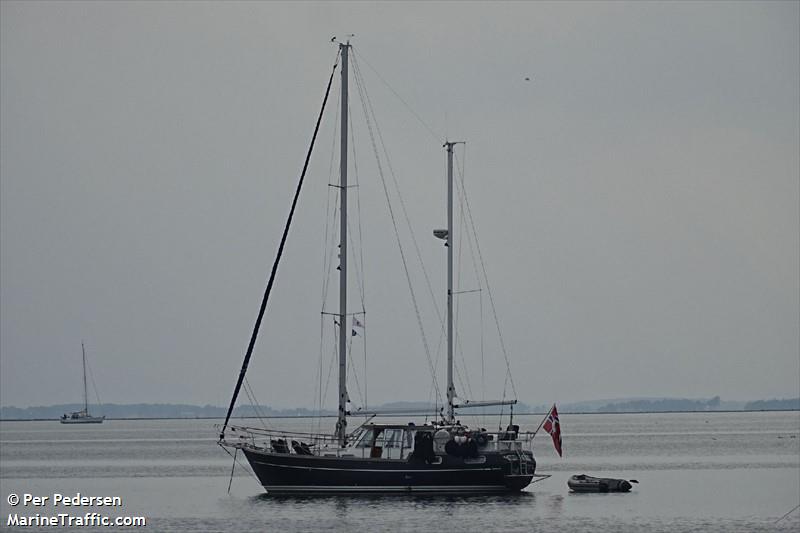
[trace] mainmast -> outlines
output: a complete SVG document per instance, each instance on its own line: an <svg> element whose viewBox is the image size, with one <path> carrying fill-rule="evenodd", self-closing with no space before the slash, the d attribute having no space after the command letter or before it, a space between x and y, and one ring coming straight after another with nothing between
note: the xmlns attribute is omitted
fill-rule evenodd
<svg viewBox="0 0 800 533"><path fill-rule="evenodd" d="M341 447L346 446L347 422L346 417L347 399L346 380L347 370L346 365L348 332L346 319L347 315L347 167L348 109L348 55L350 46L349 41L345 44L340 44L341 62L341 100L340 181L340 241L339 245L340 295L339 330L339 387L338 420L336 426L336 436Z"/></svg>
<svg viewBox="0 0 800 533"><path fill-rule="evenodd" d="M86 366L86 362L84 342L82 341L81 346L82 344L82 352L83 374L84 398L84 412L88 414L88 391L87 387Z"/></svg>

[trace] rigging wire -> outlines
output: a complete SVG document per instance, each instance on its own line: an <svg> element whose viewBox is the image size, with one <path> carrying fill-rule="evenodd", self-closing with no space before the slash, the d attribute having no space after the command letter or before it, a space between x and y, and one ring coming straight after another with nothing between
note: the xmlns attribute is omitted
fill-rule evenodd
<svg viewBox="0 0 800 533"><path fill-rule="evenodd" d="M326 203L324 229L322 276L322 283L320 303L320 309L319 352L317 372L317 416L316 421L317 433L321 430L322 419L324 359L325 348L324 337L326 320L325 309L330 281L333 256L335 250L333 233L331 229L331 221L335 219L338 208L339 196L331 185L333 176L333 172L338 136L332 135L331 149L328 172L326 194ZM333 131L337 131L339 122L340 99L335 96L336 107L334 115Z"/></svg>
<svg viewBox="0 0 800 533"><path fill-rule="evenodd" d="M102 404L100 399L98 390L94 379L92 369L87 359L86 365L90 379L95 395L97 402L98 408L103 412L102 408Z"/></svg>
<svg viewBox="0 0 800 533"><path fill-rule="evenodd" d="M273 429L271 425L268 423L266 415L261 411L261 407L255 395L255 393L245 376L244 384L245 392L247 396L251 403L251 405L256 416L262 424L266 429Z"/></svg>
<svg viewBox="0 0 800 533"><path fill-rule="evenodd" d="M799 504L796 506L788 512L783 515L782 517L775 521L775 523L777 523L785 519L786 518L795 511L799 509L800 508L800 504Z"/></svg>
<svg viewBox="0 0 800 533"><path fill-rule="evenodd" d="M356 200L358 227L359 253L360 271L356 268L357 279L360 280L360 294L362 313L366 314L365 297L365 286L366 288L365 278L364 261L363 230L360 194L361 191L356 152L356 141L354 133L355 127L350 127L351 139L351 146L353 154L352 160L354 169L356 189ZM363 370L364 380L364 386L363 407L367 407L367 397L368 392L367 381L367 358L366 327L363 328L362 338L364 366ZM352 114L352 108L348 108L349 113ZM351 117L350 121L353 126L355 125Z"/></svg>
<svg viewBox="0 0 800 533"><path fill-rule="evenodd" d="M325 382L324 391L321 395L323 399L327 397L327 395L334 363L338 358L336 341L337 337L337 328L333 326L332 333L334 342L332 346L330 362L328 368L327 378ZM316 428L316 433L321 433L322 421L322 409L321 405L318 414ZM335 319L333 321L335 325Z"/></svg>
<svg viewBox="0 0 800 533"><path fill-rule="evenodd" d="M328 176L328 184L326 199L325 230L324 235L323 258L323 275L322 300L321 304L323 312L327 296L327 292L330 281L330 267L332 263L334 231L331 230L331 221L334 220L339 207L338 203L339 197L331 183L333 174L333 166L337 142L337 137L333 136ZM338 98L336 98L337 104L337 108L334 118L334 131L338 126Z"/></svg>
<svg viewBox="0 0 800 533"><path fill-rule="evenodd" d="M426 285L438 318L444 328L444 321L431 285L430 278L425 267L425 263L422 259L418 244L405 207L405 203L399 189L397 179L390 162L380 129L376 125L380 141L386 155L387 164L388 164L400 202L418 258L426 281ZM427 129L433 133L414 111L380 75L375 68L368 64L368 65L382 81L409 110ZM435 368L438 368L440 352L437 351L433 379L435 381ZM371 109L371 101L368 93L365 88L365 93ZM359 68L354 59L355 69ZM480 280L480 276L476 273L476 277ZM434 138L438 138L434 133Z"/></svg>
<svg viewBox="0 0 800 533"><path fill-rule="evenodd" d="M475 253L475 246L473 246L473 239L477 244L477 235L469 232L467 241L469 249L472 267L478 287L479 305L479 323L481 374L481 400L485 400L485 362L484 339L485 332L483 321L483 283L477 266L478 264ZM466 190L464 186L466 173L466 160L467 146L465 143L461 155L462 158L460 166L457 157L456 162L457 168L461 176L461 181L456 181L456 189L459 194L459 201L461 209L462 218L466 210L464 207L464 199L466 196ZM466 226L466 217L464 217L464 222ZM483 420L485 426L485 414ZM484 409L481 413L485 413Z"/></svg>
<svg viewBox="0 0 800 533"><path fill-rule="evenodd" d="M353 154L352 161L354 173L354 183L351 187L356 188L358 231L358 242L359 262L354 262L356 278L359 288L359 293L362 309L364 311L365 291L365 287L363 265L363 245L360 203L360 186L356 150L356 141L354 133L355 127L348 128L351 136L350 145ZM355 243L355 239L349 239L354 257L356 252ZM348 107L350 125L355 125L352 116L352 108ZM348 235L354 234L350 225L350 218L348 218Z"/></svg>
<svg viewBox="0 0 800 533"><path fill-rule="evenodd" d="M360 185L356 149L355 127L350 127L350 148L352 152L352 159L354 183L348 187L356 189L356 209L358 225L358 244L355 238L347 239L353 257L359 257L359 261L353 261L354 272L359 293L359 297L361 304L361 312L365 314L365 286L363 264L363 244L360 202ZM358 396L363 406L366 393L366 383L363 395L359 381L357 369L352 356L353 338L351 334L347 340L347 358L349 363L348 368L354 379ZM347 217L348 235L356 235L351 226L351 217ZM348 107L348 119L350 124L354 125L352 114L352 107ZM352 322L346 329L352 330ZM366 365L365 367L365 381L366 379Z"/></svg>
<svg viewBox="0 0 800 533"><path fill-rule="evenodd" d="M223 444L219 443L217 444L234 459L235 463L233 464L237 464L243 469L251 475L260 483L260 481L253 471L249 468L242 464L239 459L235 455L237 454L231 454L229 450ZM231 481L232 483L233 472L232 470ZM230 493L230 482L228 490Z"/></svg>
<svg viewBox="0 0 800 533"><path fill-rule="evenodd" d="M455 305L454 321L455 325L454 332L455 337L454 341L456 350L460 358L455 361L454 367L462 389L468 394L469 398L475 398L470 379L462 341L458 326L460 322L461 312L461 300L460 295L463 291L459 290L463 282L463 263L462 258L464 237L467 231L463 231L465 223L464 218L464 211L460 208L459 213L458 247L457 245L458 255L457 261L458 267L456 275L456 287L458 287L453 296L458 296L455 300ZM462 366L462 370L457 369L459 360Z"/></svg>
<svg viewBox="0 0 800 533"><path fill-rule="evenodd" d="M372 123L374 120L374 126L395 187L406 222L410 230L413 243L424 274L429 292L434 303L435 310L441 324L444 323L432 289L429 276L421 259L421 255L418 244L413 232L402 195L399 190L397 178L391 165L383 138L375 116L374 110L357 62L354 56L353 61L356 85L358 89L365 117L384 190L401 256L413 302L418 324L423 340L424 345L433 377L433 389L440 395L436 379L436 365L432 364L431 357L413 287L410 280L410 273L397 226L381 163ZM360 190L357 196L357 204L359 212L358 223L360 266L355 264L355 273L359 282L360 294L363 310L365 297L363 269L363 242L362 223L360 209ZM474 223L466 196L466 191L463 187L464 176L461 172L462 189L463 193L459 195L462 206L461 220L460 224L462 228L466 225L466 218L463 212L463 205L465 202L475 238L484 278L486 278L485 266L478 245L474 227ZM464 357L463 344L457 332L455 342L459 348L459 352L466 379L461 375L461 371L456 364L457 377L461 382L461 386L472 395L472 389L466 369L466 362ZM390 90L426 128L434 137L438 139L436 135L414 111L380 75L368 61L356 52L367 64ZM485 373L484 342L482 325L483 321L482 294L480 300L480 306L481 338L480 343L481 365L482 397L485 392ZM513 379L511 375L509 361L500 330L492 296L490 291L490 300L498 332L501 337L501 341L507 368L506 383L510 379L512 388L514 388ZM322 365L320 364L319 370L318 407L321 414L323 396L327 394L331 371L330 366L325 388L325 394L322 393ZM359 394L361 393L360 387L352 358L352 339L350 339L348 353L349 358ZM330 193L326 207L325 228L326 243L328 243L330 215ZM477 282L481 286L481 279L478 272L471 240L467 235L467 241L473 261L473 268L475 269ZM327 298L327 291L329 284L330 276L325 276L323 282L323 310L324 303ZM358 184L358 173L355 152L355 143L353 129L350 130L353 141L354 166L356 174L356 184ZM324 334L324 317L320 327L320 348L322 347ZM326 252L323 263L326 273L332 263L327 261L328 255ZM463 245L464 235L461 235L459 245L459 259L463 251ZM366 347L365 345L364 360L364 377L366 381ZM339 210L337 197L334 208L334 216ZM437 363L440 355L439 348L441 344L441 338L437 349ZM355 239L350 239L350 246L355 247ZM457 303L456 316L460 314L460 308ZM320 349L320 363L322 363L322 354L324 350ZM331 152L335 150L336 142L335 138ZM462 274L461 269L458 273L460 281ZM331 160L331 168L333 163L333 154ZM332 251L329 257L332 258ZM336 116L338 122L338 112Z"/></svg>
<svg viewBox="0 0 800 533"><path fill-rule="evenodd" d="M458 370L458 365L454 363L454 367L461 382L462 389L467 393L469 398L475 398L471 383L464 353L463 344L461 340L461 336L457 331L455 334L455 346L460 356L460 359L462 370ZM463 370L463 378L461 373Z"/></svg>
<svg viewBox="0 0 800 533"><path fill-rule="evenodd" d="M230 494L236 463L237 462L238 450L240 448L235 448L231 470L228 488L227 492Z"/></svg>
<svg viewBox="0 0 800 533"><path fill-rule="evenodd" d="M335 252L338 248L334 241L335 237L334 235L335 231L326 234L326 241L323 265L323 281L320 316L319 368L318 411L321 417L323 403L325 396L322 392L322 378L324 367L324 356L325 350L324 335L325 325L327 321L325 309L325 305L327 301L333 262ZM333 207L326 219L326 232L328 231L330 221L335 219L339 210L339 195L329 186L327 200L329 205L333 195ZM322 422L320 418L319 422L320 426Z"/></svg>
<svg viewBox="0 0 800 533"><path fill-rule="evenodd" d="M471 240L468 240L473 267L479 288L479 321L480 343L481 379L481 401L485 400L485 346L484 337L485 333L483 319L484 319L483 302L483 286L481 282L480 276L477 270L477 262L475 259L475 255ZM458 170L462 175L466 175L466 154L467 148L465 143L462 153L462 162L460 166L458 164L458 159L456 159L456 163ZM472 236L477 242L477 234ZM462 190L462 188L457 187L457 190ZM485 414L483 420L485 426ZM481 413L486 413L483 409ZM462 213L464 211L462 205Z"/></svg>
<svg viewBox="0 0 800 533"><path fill-rule="evenodd" d="M462 212L468 212L473 225L473 236L475 240L475 246L480 252L477 236L469 207L464 179L465 173L465 167L466 147L465 147L462 165L458 164L457 158L456 163L460 179L460 187L457 187ZM514 386L510 366L510 362L505 350L505 348L496 313L495 316L495 322L497 329L498 335L504 354L506 366L506 373L504 377L504 382L501 400L505 402L509 378L511 378L512 390ZM481 354L482 384L485 384L485 363L483 349L483 330L482 299L480 300L481 310ZM470 239L470 250L476 275L480 283L481 276L477 271L477 263L472 249ZM480 257L488 292L491 300L492 296L488 283L488 277L485 272L485 267L483 266L482 257ZM502 428L502 420L505 410L505 405L500 404L500 428ZM516 400L516 391L514 390L514 396Z"/></svg>
<svg viewBox="0 0 800 533"><path fill-rule="evenodd" d="M396 218L391 203L389 192L381 163L372 125L373 120L383 150L387 165L394 180L401 206L405 205L399 192L396 177L392 168L384 142L375 118L375 113L362 79L358 62L353 60L356 85L359 93L377 165L396 239L400 252L401 258L413 304L424 347L432 375L435 376L435 368L432 361L429 348L411 279L408 264L399 234ZM403 212L410 227L410 222L403 206ZM437 394L442 395L436 385ZM416 242L412 230L412 239ZM374 117L371 122L370 116Z"/></svg>
<svg viewBox="0 0 800 533"><path fill-rule="evenodd" d="M323 282L321 306L324 312L331 275L330 270L333 260L333 256L335 249L335 230L331 229L331 221L335 220L339 207L339 195L336 193L335 186L331 185L333 174L333 167L337 145L337 141L338 137L334 134L331 149L328 176L328 184L326 200L326 211L323 253ZM339 114L339 99L337 96L336 101L336 112L334 115L334 131L338 128ZM333 201L331 204L331 197L333 197Z"/></svg>
<svg viewBox="0 0 800 533"><path fill-rule="evenodd" d="M427 270L425 266L416 236L408 214L405 202L400 189L396 174L393 169L382 135L380 128L377 122L376 116L357 61L353 60L354 70L357 76L357 83L363 88L362 105L365 109L365 116L367 116L365 105L368 104L378 136L395 189L406 224L423 274L426 281L426 285L439 321L443 323L443 318L437 302ZM371 138L380 173L382 173L382 168L379 161L378 152L372 132ZM370 123L367 117L367 122L368 128L372 131Z"/></svg>
<svg viewBox="0 0 800 533"><path fill-rule="evenodd" d="M394 89L367 60L367 59L354 48L352 48L357 56L364 61L365 64L375 73L378 78L394 95L402 103L433 137L437 142L441 142L444 138L444 137L436 133L414 110Z"/></svg>
<svg viewBox="0 0 800 533"><path fill-rule="evenodd" d="M455 359L454 363L455 377L459 381L460 389L465 391L471 399L475 397L470 379L460 333L458 331L459 317L461 313L460 299L456 299L456 306L454 320L455 326L454 330L456 351L460 358ZM463 203L458 181L455 182L461 207L459 211L460 227L458 232L459 238L457 263L459 267L457 273L456 286L460 287L462 283L462 257L464 236L466 235L478 288L477 291L454 291L454 296L466 292L482 292L480 277L477 270L476 261L472 247L472 240L465 228L465 221ZM446 325L440 316L441 326L439 341L437 347L435 364L438 369L441 353L442 342L446 336ZM462 368L457 367L460 361Z"/></svg>
<svg viewBox="0 0 800 533"><path fill-rule="evenodd" d="M506 365L506 374L504 386L504 400L507 385L510 383L515 400L518 398L511 370L509 358L500 326L496 308L487 273L475 226L474 220L465 187L463 173L457 163L458 170L461 180L461 188L463 192L466 209L472 232L475 237L475 243L479 258L484 282L489 296L489 300L502 351Z"/></svg>
<svg viewBox="0 0 800 533"><path fill-rule="evenodd" d="M332 333L334 342L332 346L330 362L328 368L328 372L322 397L323 399L327 397L328 389L330 384L332 372L335 363L338 358L337 347L337 327L332 328ZM322 409L320 406L317 428L317 433L321 433L322 417Z"/></svg>
<svg viewBox="0 0 800 533"><path fill-rule="evenodd" d="M325 94L302 170L295 193L290 211L286 222L281 240L265 291L240 372L220 434L219 441L224 440L224 433L229 421L245 376L267 305L282 254L302 187L306 173L330 91L336 69L338 65L339 55L337 52L336 60L333 66Z"/></svg>
<svg viewBox="0 0 800 533"><path fill-rule="evenodd" d="M483 304L483 285L480 274L477 267L478 262L474 250L473 240L477 241L477 235L466 230L466 209L464 203L466 192L464 185L466 173L466 155L467 145L465 142L461 155L461 165L459 165L458 158L456 158L456 164L462 180L455 180L455 188L458 195L460 217L460 235L459 262L461 265L461 256L463 244L463 238L465 235L469 251L473 271L478 288L475 292L479 292L479 307L478 311L479 321L479 351L481 367L481 400L485 400L485 368L484 345ZM465 373L469 380L469 374L465 367ZM485 426L485 414L481 417ZM470 388L470 395L474 398L474 394ZM481 413L485 413L485 410L481 410Z"/></svg>
<svg viewBox="0 0 800 533"><path fill-rule="evenodd" d="M477 282L479 287L478 291L478 312L479 350L481 374L480 387L481 396L480 394L481 401L485 401L486 397L485 394L486 390L485 383L485 363L484 340L485 330L484 332L483 309L483 288L477 268L477 262L472 244L472 240L468 239L473 268ZM482 415L482 422L485 427L486 421L485 409L481 410ZM467 156L464 152L464 158Z"/></svg>
<svg viewBox="0 0 800 533"><path fill-rule="evenodd" d="M350 363L350 368L349 368L352 373L356 386L356 391L358 394L359 399L362 405L364 405L364 398L362 394L357 372L353 363L352 354L352 346L353 344L351 335L349 340L348 338L348 351L347 356Z"/></svg>
<svg viewBox="0 0 800 533"><path fill-rule="evenodd" d="M459 171L461 184L456 184L459 191L459 199L462 204L462 228L468 221L472 230L471 234L474 239L474 248L472 238L466 237L472 260L473 268L481 293L484 283L489 293L490 304L501 347L506 365L506 371L503 396L504 400L509 382L516 399L516 391L510 367L510 361L500 327L497 312L489 283L485 265L476 232L475 226L464 183L464 173L460 164ZM439 307L431 286L430 279L421 258L419 247L413 232L402 195L399 190L397 179L390 162L380 129L376 122L375 126L382 149L383 148L387 164L395 186L402 210L410 230L411 237L425 277L428 291L434 304L434 308L438 319L444 328L444 322ZM482 293L479 298L480 346L481 370L481 397L485 397L485 343L483 323L483 298ZM357 50L356 55L365 62L389 89L408 109L438 141L439 138L380 74ZM374 111L359 68L358 62L354 59L354 70L356 74L356 80L362 100L362 107L365 99L374 118ZM473 394L471 384L468 377L464 379L457 365L456 366L457 376L466 390ZM455 341L458 345L465 376L470 375L466 371L466 364L463 353L463 346L457 333ZM438 389L435 378L440 353L441 341L442 337L437 347L436 356L436 363L432 369L434 388ZM373 145L373 150L377 152L374 136L368 117L367 119ZM400 243L393 214L390 206L390 212L398 241ZM416 304L416 299L413 295L412 288L412 298L415 304L415 311L419 313ZM382 169L379 161L379 172L383 181ZM407 267L404 262L407 280L409 276ZM401 257L404 255L401 245ZM386 197L388 203L388 194L385 190ZM477 269L480 262L480 271ZM431 364L429 352L429 365ZM463 215L466 210L467 216ZM475 255L477 249L477 260Z"/></svg>

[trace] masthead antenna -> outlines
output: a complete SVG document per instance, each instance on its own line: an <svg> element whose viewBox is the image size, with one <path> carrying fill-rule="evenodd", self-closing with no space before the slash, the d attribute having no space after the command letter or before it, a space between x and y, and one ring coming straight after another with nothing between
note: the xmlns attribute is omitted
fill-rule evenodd
<svg viewBox="0 0 800 533"><path fill-rule="evenodd" d="M346 44L349 44L351 38L356 36L352 32L351 34L347 34L344 36L346 39ZM330 42L337 42L338 40L338 36L334 35L330 40Z"/></svg>

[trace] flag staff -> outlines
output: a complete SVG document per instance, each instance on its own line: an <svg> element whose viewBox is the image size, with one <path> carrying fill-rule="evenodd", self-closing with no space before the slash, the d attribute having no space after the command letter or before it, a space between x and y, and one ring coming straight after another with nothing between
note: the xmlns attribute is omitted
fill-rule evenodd
<svg viewBox="0 0 800 533"><path fill-rule="evenodd" d="M552 408L551 406L551 409L545 416L542 420L537 428L533 433L532 431L532 435L536 435L552 412L552 411L555 406L555 404L554 403Z"/></svg>

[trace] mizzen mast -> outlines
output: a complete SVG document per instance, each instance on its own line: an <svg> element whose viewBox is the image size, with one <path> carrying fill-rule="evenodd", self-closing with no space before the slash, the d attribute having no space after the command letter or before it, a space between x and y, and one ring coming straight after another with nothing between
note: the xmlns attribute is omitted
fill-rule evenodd
<svg viewBox="0 0 800 533"><path fill-rule="evenodd" d="M447 229L434 231L434 235L445 240L445 245L447 249L447 404L448 402L446 423L455 424L455 400L456 396L453 375L454 356L453 307L453 149L456 144L463 144L463 142L454 142L448 141L444 144L447 154Z"/></svg>
<svg viewBox="0 0 800 533"><path fill-rule="evenodd" d="M455 143L447 141L445 145L447 153L447 195L448 199L447 210L447 239L446 243L447 249L447 391L448 413L447 422L451 424L455 422L454 407L455 390L453 376L453 251L453 147Z"/></svg>

